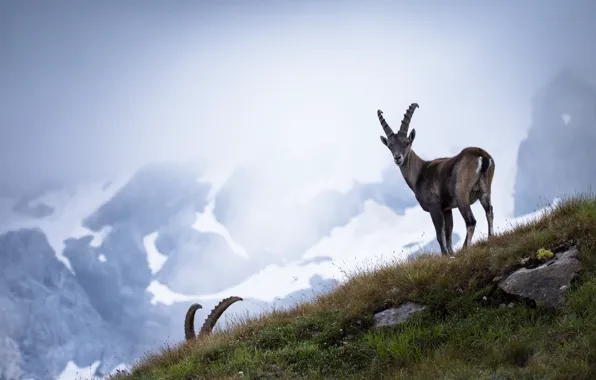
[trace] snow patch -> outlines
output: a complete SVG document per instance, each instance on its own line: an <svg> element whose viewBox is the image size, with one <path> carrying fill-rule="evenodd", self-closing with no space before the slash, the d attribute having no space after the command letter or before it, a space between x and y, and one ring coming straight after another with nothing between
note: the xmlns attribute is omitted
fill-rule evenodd
<svg viewBox="0 0 596 380"><path fill-rule="evenodd" d="M246 259L250 257L249 256L244 247L234 241L231 236L228 230L225 226L218 222L213 213L215 204L215 200L211 199L202 213L196 213L196 219L191 228L203 233L214 233L223 237L233 252L237 255Z"/></svg>
<svg viewBox="0 0 596 380"><path fill-rule="evenodd" d="M107 262L107 257L106 259L105 255L101 254L98 257L98 261L102 262L103 263Z"/></svg>
<svg viewBox="0 0 596 380"><path fill-rule="evenodd" d="M87 367L78 367L73 361L69 361L66 365L62 372L58 375L57 380L89 380L94 379L94 375L101 361L95 361L91 366Z"/></svg>
<svg viewBox="0 0 596 380"><path fill-rule="evenodd" d="M172 291L168 286L163 284L156 280L153 280L146 289L150 293L153 295L150 303L154 305L160 303L167 305L171 305L175 302L182 302L193 301L199 299L199 296L186 295Z"/></svg>
<svg viewBox="0 0 596 380"><path fill-rule="evenodd" d="M163 266L167 260L168 257L160 253L155 245L155 242L158 236L158 232L154 232L144 236L143 239L143 243L145 250L147 254L147 260L152 274L156 274Z"/></svg>
<svg viewBox="0 0 596 380"><path fill-rule="evenodd" d="M83 220L112 198L129 180L131 175L121 176L106 187L104 182L94 182L66 190L49 192L33 200L30 204L42 203L54 208L54 213L40 220L14 213L11 207L19 200L5 198L0 200L0 233L23 228L39 228L44 232L58 259L72 272L72 268L68 259L63 255L64 241L72 237L76 238L89 235L94 236L91 245L95 247L100 246L103 240L110 232L109 228L95 233L82 226Z"/></svg>

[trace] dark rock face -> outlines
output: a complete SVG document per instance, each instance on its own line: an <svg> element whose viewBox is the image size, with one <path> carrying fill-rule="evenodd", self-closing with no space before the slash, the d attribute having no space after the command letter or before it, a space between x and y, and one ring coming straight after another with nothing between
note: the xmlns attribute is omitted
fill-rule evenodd
<svg viewBox="0 0 596 380"><path fill-rule="evenodd" d="M2 311L0 319L0 363L0 367L6 378L15 378L6 375L20 373L24 378L53 379L63 369L69 359L81 365L90 363L103 357L105 347L118 341L92 305L88 296L65 266L58 261L43 232L37 229L24 229L0 235L0 307ZM13 357L17 362L10 361Z"/></svg>
<svg viewBox="0 0 596 380"><path fill-rule="evenodd" d="M521 142L518 153L514 212L515 216L526 214L551 203L555 197L596 189L596 152L593 148L596 143L596 87L567 70L561 72L549 83L537 92L532 100L532 124L528 132L528 137Z"/></svg>
<svg viewBox="0 0 596 380"><path fill-rule="evenodd" d="M205 204L208 187L195 181L198 175L195 171L177 164L159 164L143 168L111 199L86 219L84 224L94 232L109 227L109 232L99 247L91 246L92 236L66 239L63 254L70 261L74 274L58 261L43 232L37 229L13 231L0 236L0 342L0 378L11 379L20 376L38 379L54 379L71 359L80 367L87 367L97 360L101 361L98 376L123 362L130 363L148 351L163 346L173 328L171 312L164 305L151 305L151 295L146 289L154 278L149 267L143 239L148 234L161 229L173 231L193 224L195 212L201 211ZM28 201L17 204L20 214L34 218L43 217L44 210L32 214ZM192 215L191 219L180 219L179 215Z"/></svg>

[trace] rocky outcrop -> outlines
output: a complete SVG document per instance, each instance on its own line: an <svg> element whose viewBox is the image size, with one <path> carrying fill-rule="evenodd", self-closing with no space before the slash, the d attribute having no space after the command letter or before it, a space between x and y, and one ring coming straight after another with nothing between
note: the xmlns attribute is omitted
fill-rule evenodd
<svg viewBox="0 0 596 380"><path fill-rule="evenodd" d="M7 338L0 345L0 371L14 373L21 371L23 378L54 379L71 359L78 367L88 367L97 360L101 361L97 375L107 372L122 363L130 363L147 351L156 349L169 339L174 328L173 313L164 305L153 305L147 287L154 278L148 264L143 238L148 234L167 227L172 230L191 227L196 213L204 208L208 186L197 182L198 173L188 168L174 164L150 165L139 171L115 196L86 218L84 225L95 232L105 229L104 237L93 244L93 235L66 239L62 253L70 262L74 274L59 262L43 231L38 229L11 231L0 238L0 339ZM49 207L29 197L15 205L14 209L21 215L32 218L43 218L49 214ZM177 216L183 214L191 217L178 221ZM59 196L70 196L65 192Z"/></svg>
<svg viewBox="0 0 596 380"><path fill-rule="evenodd" d="M5 374L21 372L24 378L47 379L54 379L70 359L82 366L104 357L107 348L118 343L117 339L92 305L88 296L71 272L57 259L43 232L37 229L24 229L0 235L0 328L0 368Z"/></svg>
<svg viewBox="0 0 596 380"><path fill-rule="evenodd" d="M543 305L549 307L559 307L564 301L565 293L571 282L582 268L582 264L578 257L579 253L577 247L573 246L567 250L556 254L554 258L534 268L520 268L499 282L498 287L508 294L534 301L538 305Z"/></svg>
<svg viewBox="0 0 596 380"><path fill-rule="evenodd" d="M374 314L374 327L378 328L387 327L392 327L405 322L414 314L421 311L426 309L426 307L412 302L405 302L398 307L387 309L378 313Z"/></svg>
<svg viewBox="0 0 596 380"><path fill-rule="evenodd" d="M527 138L520 143L517 159L517 171L515 183L514 214L518 216L531 212L551 203L556 197L583 192L596 188L596 166L588 163L596 162L596 152L593 148L596 144L596 87L569 70L563 70L550 82L536 93L532 100L532 123L529 129Z"/></svg>

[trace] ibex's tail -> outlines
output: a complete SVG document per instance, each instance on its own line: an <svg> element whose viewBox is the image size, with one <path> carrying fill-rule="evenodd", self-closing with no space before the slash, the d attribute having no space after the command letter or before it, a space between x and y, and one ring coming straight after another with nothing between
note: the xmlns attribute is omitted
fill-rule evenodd
<svg viewBox="0 0 596 380"><path fill-rule="evenodd" d="M186 314L184 327L185 335L186 340L190 340L195 338L194 320L196 311L202 307L200 304L196 303L190 306Z"/></svg>
<svg viewBox="0 0 596 380"><path fill-rule="evenodd" d="M232 296L224 299L216 305L206 319L198 334L198 339L211 333L215 325L221 316L229 306L238 301L243 301L241 297ZM186 340L191 340L196 337L194 327L194 317L197 309L202 307L198 304L192 304L186 315L185 324L185 336Z"/></svg>
<svg viewBox="0 0 596 380"><path fill-rule="evenodd" d="M418 103L412 103L407 110L404 115L401 124L400 129L397 134L407 135L408 130L411 119L415 110L415 109L419 107Z"/></svg>

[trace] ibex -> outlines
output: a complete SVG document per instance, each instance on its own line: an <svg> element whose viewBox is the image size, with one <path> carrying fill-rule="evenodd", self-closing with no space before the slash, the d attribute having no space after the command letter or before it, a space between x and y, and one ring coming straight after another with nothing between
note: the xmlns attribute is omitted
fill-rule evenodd
<svg viewBox="0 0 596 380"><path fill-rule="evenodd" d="M493 236L493 208L491 202L491 185L495 168L494 160L489 153L479 147L466 147L456 156L426 161L419 157L411 147L416 135L415 128L407 135L413 113L419 105L413 102L405 113L398 132L394 133L385 120L381 109L376 112L386 136L381 136L381 141L390 151L396 164L400 169L406 183L413 192L422 209L430 213L442 255L453 254L452 241L453 220L452 209L458 208L464 219L467 229L466 237L462 248L467 247L471 242L474 233L476 222L470 206L479 199L485 211L488 224L488 235Z"/></svg>
<svg viewBox="0 0 596 380"><path fill-rule="evenodd" d="M238 301L242 301L243 299L239 297L234 296L223 299L220 303L216 305L206 319L201 328L198 335L195 335L194 322L195 312L202 307L199 303L195 303L190 306L186 314L184 328L186 341L201 338L210 334L218 320L228 307Z"/></svg>

